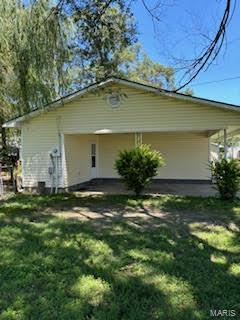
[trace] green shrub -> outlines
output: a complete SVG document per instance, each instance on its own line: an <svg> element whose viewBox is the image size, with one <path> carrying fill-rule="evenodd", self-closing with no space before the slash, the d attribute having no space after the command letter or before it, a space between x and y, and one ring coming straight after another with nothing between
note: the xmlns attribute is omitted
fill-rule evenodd
<svg viewBox="0 0 240 320"><path fill-rule="evenodd" d="M151 149L149 145L141 145L130 150L121 151L115 163L115 167L122 178L124 182L128 189L132 190L138 195L142 192L145 187L150 183L153 177L157 175L158 171L158 168L164 165L164 161L160 153Z"/></svg>
<svg viewBox="0 0 240 320"><path fill-rule="evenodd" d="M238 161L233 159L229 160L223 159L221 160L216 162L212 162L210 166L211 168L212 176L216 185L217 189L219 192L221 198L224 199L233 199L235 198L240 186L240 166Z"/></svg>

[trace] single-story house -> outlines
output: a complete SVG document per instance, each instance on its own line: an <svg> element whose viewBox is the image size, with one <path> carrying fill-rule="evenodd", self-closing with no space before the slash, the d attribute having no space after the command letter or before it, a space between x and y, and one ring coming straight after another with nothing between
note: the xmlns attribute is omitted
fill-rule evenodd
<svg viewBox="0 0 240 320"><path fill-rule="evenodd" d="M149 144L155 149L160 151L165 158L166 166L160 169L157 178L166 181L173 181L210 183L211 177L208 166L211 156L210 143L211 137L220 132L224 132L224 136L238 132L240 128L240 106L194 97L157 88L147 85L113 77L99 83L94 84L62 98L44 107L30 112L5 123L3 127L13 127L20 128L22 148L21 152L23 183L23 187L28 190L34 189L40 186L55 189L73 190L93 179L116 179L118 175L114 167L115 160L120 150L131 148L140 143Z"/></svg>

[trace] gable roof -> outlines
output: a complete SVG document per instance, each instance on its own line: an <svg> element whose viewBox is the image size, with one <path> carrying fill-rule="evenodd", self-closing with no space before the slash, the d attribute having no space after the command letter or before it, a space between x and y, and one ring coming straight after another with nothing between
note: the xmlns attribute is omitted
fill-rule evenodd
<svg viewBox="0 0 240 320"><path fill-rule="evenodd" d="M182 93L178 93L171 91L144 84L137 82L125 79L115 77L111 77L101 82L95 83L88 86L75 92L60 98L50 103L43 107L35 109L27 113L9 120L3 124L3 127L16 127L23 122L27 120L37 116L42 113L46 112L50 110L64 105L69 102L73 100L97 89L106 86L110 84L120 84L137 89L143 90L147 92L156 94L189 102L204 104L218 108L231 110L240 112L240 106L235 105L213 100L206 99L198 97L190 96Z"/></svg>

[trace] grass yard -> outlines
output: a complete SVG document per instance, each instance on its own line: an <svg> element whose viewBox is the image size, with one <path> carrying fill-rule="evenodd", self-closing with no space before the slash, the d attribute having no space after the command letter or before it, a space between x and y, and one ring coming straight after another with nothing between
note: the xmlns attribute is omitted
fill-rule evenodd
<svg viewBox="0 0 240 320"><path fill-rule="evenodd" d="M236 319L240 319L240 201L230 202L222 202L216 199L207 199L167 196L155 198L143 197L138 199L125 196L83 196L79 194L50 196L34 196L26 195L14 196L0 203L0 319L61 319L142 320L160 319L173 320L210 319L210 309L234 309L238 313ZM224 320L230 317L219 317Z"/></svg>

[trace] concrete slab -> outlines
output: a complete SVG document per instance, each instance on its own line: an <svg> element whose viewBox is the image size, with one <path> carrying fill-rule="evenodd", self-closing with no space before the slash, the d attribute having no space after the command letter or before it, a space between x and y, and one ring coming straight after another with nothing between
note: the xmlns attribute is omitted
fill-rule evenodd
<svg viewBox="0 0 240 320"><path fill-rule="evenodd" d="M167 195L165 194L184 196L199 196L203 197L216 196L217 193L212 184L190 183L173 183L157 182L153 182L144 192L143 194L150 195L148 194L155 195ZM93 183L89 185L89 186L85 188L84 193L93 194L133 194L131 191L127 190L121 181L111 181L107 180L107 181L102 180Z"/></svg>

